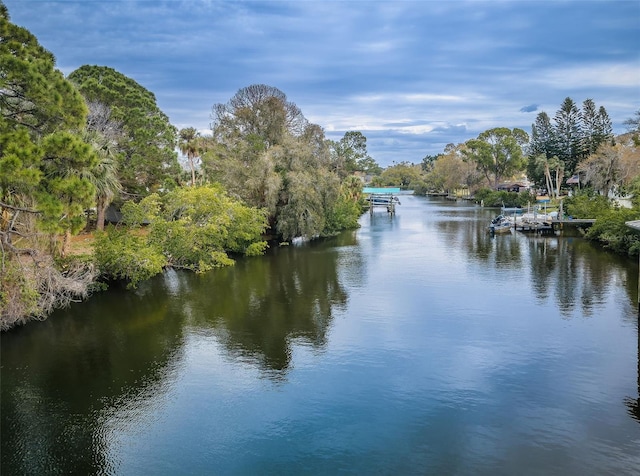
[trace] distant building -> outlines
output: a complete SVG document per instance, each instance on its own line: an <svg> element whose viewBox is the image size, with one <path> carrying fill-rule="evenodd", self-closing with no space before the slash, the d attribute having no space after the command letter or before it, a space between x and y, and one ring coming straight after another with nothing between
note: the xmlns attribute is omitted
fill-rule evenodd
<svg viewBox="0 0 640 476"><path fill-rule="evenodd" d="M526 191L530 190L530 184L522 182L509 182L505 183L498 184L497 191L517 192L518 193L522 191Z"/></svg>

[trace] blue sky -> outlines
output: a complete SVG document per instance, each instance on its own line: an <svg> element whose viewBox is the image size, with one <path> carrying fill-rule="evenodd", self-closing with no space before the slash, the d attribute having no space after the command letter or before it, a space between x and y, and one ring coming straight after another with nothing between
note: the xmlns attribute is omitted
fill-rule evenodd
<svg viewBox="0 0 640 476"><path fill-rule="evenodd" d="M441 153L448 143L461 143L492 127L520 127L530 133L531 126L540 110L553 116L567 96L579 105L589 97L609 112L616 134L625 131L622 123L640 109L640 1L405 1L252 1L174 0L170 1L86 0L69 1L5 0L12 22L28 29L56 56L58 68L66 74L87 63L108 66L130 77L155 94L158 104L177 128L192 126L208 132L212 105L227 102L240 88L259 83L277 87L298 105L307 119L323 127L328 138L337 140L351 129L366 135L369 154L383 166L402 161L420 162L425 155Z"/></svg>

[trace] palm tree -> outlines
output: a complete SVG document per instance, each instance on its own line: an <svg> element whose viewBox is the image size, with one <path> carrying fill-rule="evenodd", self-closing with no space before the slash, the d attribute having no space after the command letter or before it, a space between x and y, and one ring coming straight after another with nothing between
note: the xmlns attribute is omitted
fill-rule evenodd
<svg viewBox="0 0 640 476"><path fill-rule="evenodd" d="M106 210L114 198L122 189L119 177L118 159L117 154L119 141L122 136L122 123L112 119L111 110L108 106L96 101L87 101L89 111L86 128L83 132L83 140L92 146L97 154L98 160L95 166L85 173L85 177L95 186L95 194L97 218L96 229L100 231L104 230L104 225Z"/></svg>
<svg viewBox="0 0 640 476"><path fill-rule="evenodd" d="M87 171L84 175L95 187L95 194L97 218L96 229L100 231L104 230L104 226L106 210L114 198L122 189L118 174L118 163L115 150L116 146L114 142L110 140L99 132L94 130L85 130L84 135L84 140L92 146L96 152L98 157L98 161L94 167Z"/></svg>
<svg viewBox="0 0 640 476"><path fill-rule="evenodd" d="M195 159L201 154L200 134L194 127L189 127L180 130L179 135L179 150L187 157L191 172L191 185L195 187Z"/></svg>

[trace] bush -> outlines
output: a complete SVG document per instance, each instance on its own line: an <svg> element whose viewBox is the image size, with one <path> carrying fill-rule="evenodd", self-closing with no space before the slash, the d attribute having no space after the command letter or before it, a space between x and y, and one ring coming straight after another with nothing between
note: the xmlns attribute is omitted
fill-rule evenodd
<svg viewBox="0 0 640 476"><path fill-rule="evenodd" d="M16 325L25 323L30 316L39 314L40 310L38 305L39 295L37 288L37 282L33 279L29 279L23 268L16 261L8 260L5 263L4 269L0 274L0 331L4 331Z"/></svg>
<svg viewBox="0 0 640 476"><path fill-rule="evenodd" d="M474 198L477 203L483 202L485 207L519 207L517 206L523 207L536 202L536 198L531 192L517 192L497 191L485 188L479 190L474 194Z"/></svg>
<svg viewBox="0 0 640 476"><path fill-rule="evenodd" d="M101 275L110 279L122 279L128 281L127 288L135 288L139 282L150 278L155 275L160 273L167 264L167 260L159 250L149 245L144 237L135 235L125 229L118 229L110 225L105 232L97 232L94 244L94 256Z"/></svg>
<svg viewBox="0 0 640 476"><path fill-rule="evenodd" d="M203 272L216 267L229 266L235 262L226 253L243 254L253 256L264 253L267 244L261 238L266 226L266 213L262 210L247 206L229 197L218 184L200 187L175 189L164 195L153 194L147 197L139 204L130 204L123 208L123 215L131 222L149 222L148 243L165 255L168 265Z"/></svg>
<svg viewBox="0 0 640 476"><path fill-rule="evenodd" d="M362 213L363 208L359 202L341 194L337 200L326 214L325 226L322 235L329 236L334 235L341 231L351 229L355 229L359 227L358 220Z"/></svg>
<svg viewBox="0 0 640 476"><path fill-rule="evenodd" d="M610 200L606 197L596 193L590 189L586 189L571 197L567 197L564 202L565 210L567 214L575 218L596 218L600 215L608 212L614 208Z"/></svg>
<svg viewBox="0 0 640 476"><path fill-rule="evenodd" d="M599 242L605 248L611 250L617 253L632 256L637 256L640 249L640 237L638 233L626 226L625 222L640 219L640 211L632 209L619 209L609 208L608 210L600 212L597 216L596 222L588 229L586 236L588 239Z"/></svg>

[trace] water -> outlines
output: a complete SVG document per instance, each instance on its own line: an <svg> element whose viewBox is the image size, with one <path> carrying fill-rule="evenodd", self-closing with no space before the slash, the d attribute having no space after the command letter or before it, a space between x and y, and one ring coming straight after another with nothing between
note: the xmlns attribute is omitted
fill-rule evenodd
<svg viewBox="0 0 640 476"><path fill-rule="evenodd" d="M540 237L518 233L491 238L485 229L493 212L466 204L403 195L394 218L381 211L362 217L360 230L323 242L277 249L265 257L239 261L235 267L200 275L173 271L143 284L134 292L114 288L40 322L1 335L2 474L164 475L345 474L529 475L640 474L639 350L637 298L638 263L606 254L576 237Z"/></svg>

